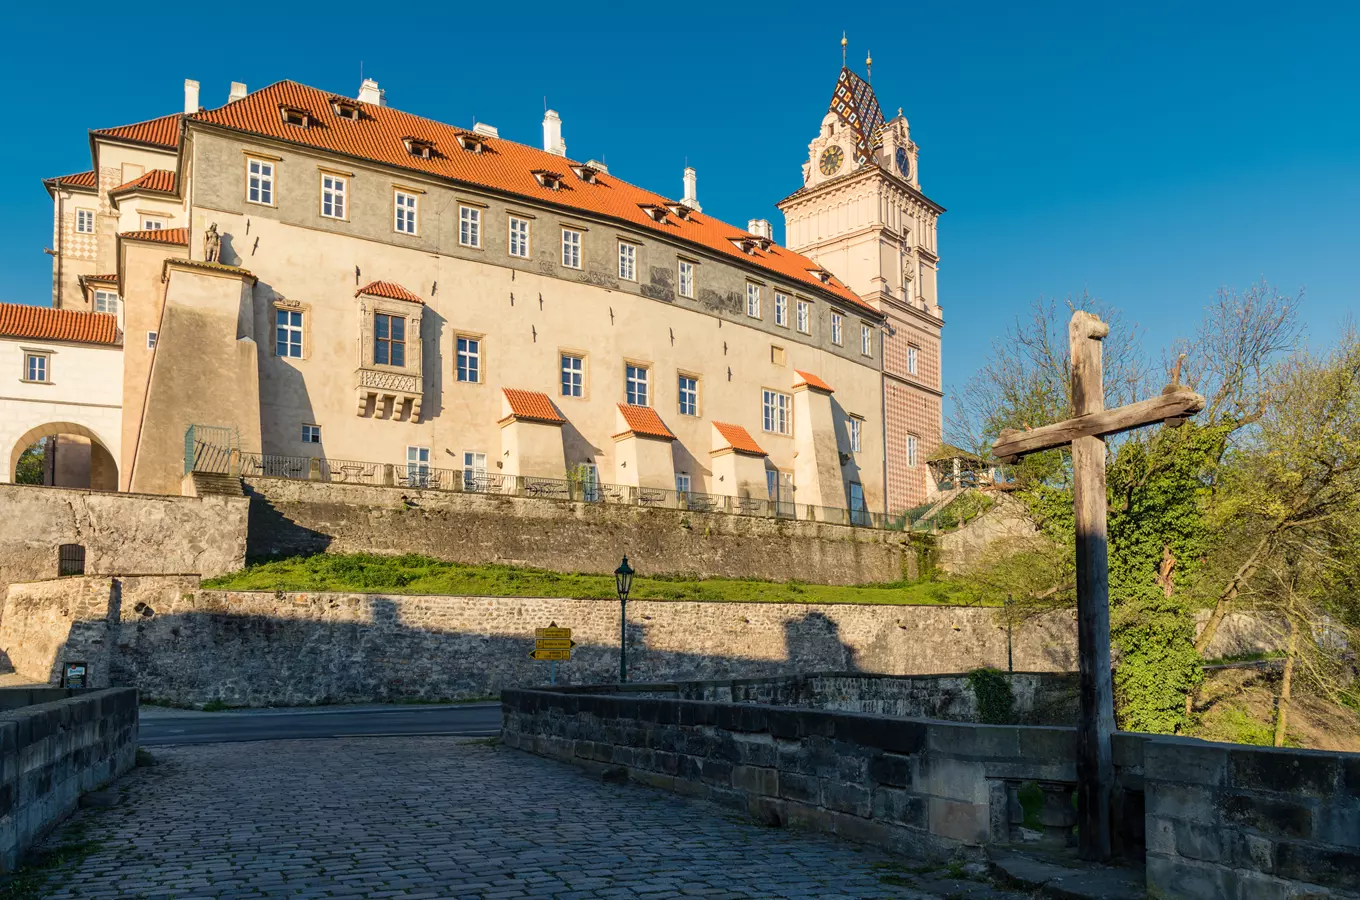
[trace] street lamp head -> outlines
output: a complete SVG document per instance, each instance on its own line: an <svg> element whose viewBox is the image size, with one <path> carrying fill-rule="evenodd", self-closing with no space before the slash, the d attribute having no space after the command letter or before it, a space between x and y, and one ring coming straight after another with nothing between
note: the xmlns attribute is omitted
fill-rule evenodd
<svg viewBox="0 0 1360 900"><path fill-rule="evenodd" d="M626 600L629 594L634 574L634 570L629 566L627 556L625 555L620 566L615 571L617 592L621 601Z"/></svg>

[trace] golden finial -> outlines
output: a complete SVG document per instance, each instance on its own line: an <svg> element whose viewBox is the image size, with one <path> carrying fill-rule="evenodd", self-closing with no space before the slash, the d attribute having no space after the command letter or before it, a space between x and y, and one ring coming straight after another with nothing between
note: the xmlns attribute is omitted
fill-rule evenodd
<svg viewBox="0 0 1360 900"><path fill-rule="evenodd" d="M845 67L846 61L846 51L848 43L846 34L843 30L843 35L841 40L843 68Z"/></svg>
<svg viewBox="0 0 1360 900"><path fill-rule="evenodd" d="M871 57L871 50L866 57L866 78L871 80L872 55Z"/></svg>

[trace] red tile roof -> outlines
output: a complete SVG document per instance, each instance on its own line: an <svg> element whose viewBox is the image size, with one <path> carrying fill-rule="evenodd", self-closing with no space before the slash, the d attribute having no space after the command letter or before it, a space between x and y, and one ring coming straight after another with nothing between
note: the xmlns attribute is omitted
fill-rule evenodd
<svg viewBox="0 0 1360 900"><path fill-rule="evenodd" d="M172 229L157 229L126 232L120 233L120 237L130 239L188 246L188 228L174 228Z"/></svg>
<svg viewBox="0 0 1360 900"><path fill-rule="evenodd" d="M154 169L137 178L127 182L113 189L110 193L116 193L136 189L148 191L167 193L174 193L176 189L176 173L170 170Z"/></svg>
<svg viewBox="0 0 1360 900"><path fill-rule="evenodd" d="M273 84L223 107L194 114L189 121L212 124L514 194L554 205L601 215L707 249L837 297L868 311L874 310L834 277L825 283L808 271L821 269L814 261L776 245L746 253L732 242L753 237L748 232L695 212L684 221L672 213L658 223L643 208L676 202L600 172L592 184L565 173L557 190L539 183L534 172L569 172L575 163L536 148L506 140L476 135L483 152L461 149L457 137L472 133L389 107L360 103L358 121L334 115L330 93L289 81ZM280 105L304 109L312 119L309 128L287 124L279 112ZM414 156L405 148L408 137L433 145L429 158Z"/></svg>
<svg viewBox="0 0 1360 900"><path fill-rule="evenodd" d="M109 128L92 130L92 135L177 150L180 124L182 114L177 113L137 123Z"/></svg>
<svg viewBox="0 0 1360 900"><path fill-rule="evenodd" d="M355 296L366 295L416 303L424 305L424 301L418 296L396 283L381 281L374 281L355 292Z"/></svg>
<svg viewBox="0 0 1360 900"><path fill-rule="evenodd" d="M664 423L654 409L649 407L619 403L618 407L621 412L629 430L621 433L674 440L675 436Z"/></svg>
<svg viewBox="0 0 1360 900"><path fill-rule="evenodd" d="M764 456L768 454L759 446L744 427L735 424L725 423L714 421L713 426L727 444L727 447L719 447L718 450L724 450L729 448L740 453Z"/></svg>
<svg viewBox="0 0 1360 900"><path fill-rule="evenodd" d="M516 418L558 424L565 423L565 419L555 408L545 393L517 389L503 388L503 393L510 407L511 415Z"/></svg>
<svg viewBox="0 0 1360 900"><path fill-rule="evenodd" d="M825 391L828 393L833 393L834 389L822 379L816 375L804 372L800 370L795 370L795 375L798 377L793 386L798 387L805 384L809 387Z"/></svg>
<svg viewBox="0 0 1360 900"><path fill-rule="evenodd" d="M111 274L99 274L84 276L84 280L92 282L107 283L117 284L119 279L117 273Z"/></svg>
<svg viewBox="0 0 1360 900"><path fill-rule="evenodd" d="M120 343L116 315L65 310L10 303L0 303L0 335L11 337L115 345Z"/></svg>
<svg viewBox="0 0 1360 900"><path fill-rule="evenodd" d="M96 173L91 170L83 172L60 176L44 180L51 185L61 184L67 186L92 188L96 187Z"/></svg>

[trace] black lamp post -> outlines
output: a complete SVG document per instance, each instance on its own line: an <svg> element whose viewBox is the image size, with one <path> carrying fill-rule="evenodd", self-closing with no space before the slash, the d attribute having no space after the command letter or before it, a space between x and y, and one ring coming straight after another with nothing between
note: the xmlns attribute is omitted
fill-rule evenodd
<svg viewBox="0 0 1360 900"><path fill-rule="evenodd" d="M629 566L626 554L620 566L615 571L617 592L621 603L621 631L619 669L619 681L624 684L627 680L626 629L626 604L635 571Z"/></svg>

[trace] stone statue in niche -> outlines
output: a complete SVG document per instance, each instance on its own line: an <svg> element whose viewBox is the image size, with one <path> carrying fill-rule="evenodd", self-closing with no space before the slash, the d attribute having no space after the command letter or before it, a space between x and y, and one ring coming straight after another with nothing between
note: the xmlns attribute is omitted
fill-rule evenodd
<svg viewBox="0 0 1360 900"><path fill-rule="evenodd" d="M220 262L221 242L221 236L218 230L217 225L214 221L209 227L204 235L204 257L205 261L215 263Z"/></svg>

